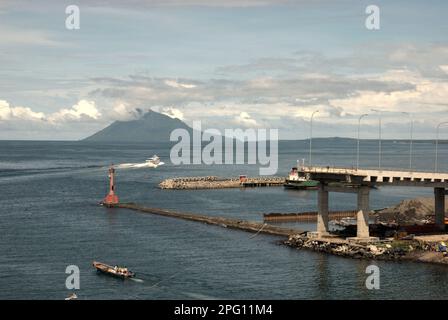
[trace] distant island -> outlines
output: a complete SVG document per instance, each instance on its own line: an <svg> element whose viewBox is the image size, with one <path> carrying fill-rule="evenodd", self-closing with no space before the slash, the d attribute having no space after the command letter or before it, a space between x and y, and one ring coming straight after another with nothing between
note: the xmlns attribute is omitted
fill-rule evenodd
<svg viewBox="0 0 448 320"><path fill-rule="evenodd" d="M86 138L82 141L95 142L169 142L171 132L178 128L187 130L191 134L193 129L182 121L176 118L172 118L163 114L152 111L147 111L140 119L127 121L116 121L105 128Z"/></svg>
<svg viewBox="0 0 448 320"><path fill-rule="evenodd" d="M144 114L141 118L135 120L125 121L116 121L105 128L82 140L89 142L117 142L121 143L132 142L139 142L148 143L159 142L161 143L170 142L170 135L173 130L178 129L185 129L192 135L193 129L181 120L150 110ZM356 139L347 137L314 137L313 140L317 142L343 143L352 141L356 142ZM393 143L409 143L409 139L383 139L384 142ZM435 143L435 140L414 139L412 143ZM309 139L286 140L280 139L279 142L304 141L308 141ZM448 141L440 139L438 144L447 144ZM370 139L361 139L364 141L376 141L377 139L372 138Z"/></svg>

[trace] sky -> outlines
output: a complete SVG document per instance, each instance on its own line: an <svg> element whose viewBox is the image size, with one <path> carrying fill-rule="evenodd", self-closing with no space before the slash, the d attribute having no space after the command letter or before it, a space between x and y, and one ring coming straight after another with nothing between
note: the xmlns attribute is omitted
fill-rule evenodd
<svg viewBox="0 0 448 320"><path fill-rule="evenodd" d="M107 0L74 1L58 0L23 1L0 0L0 140L18 139L31 140L77 140L88 136L117 120L137 119L143 110L154 110L182 120L191 126L193 121L202 120L202 127L222 130L229 128L279 129L280 139L305 139L309 137L310 117L315 110L313 135L317 137L357 137L358 117L364 114L360 135L364 138L377 138L380 114L384 138L409 139L412 119L415 139L434 139L437 124L448 119L448 1L312 0L135 0L129 1ZM80 29L66 29L66 8L74 4L80 9ZM375 4L380 10L379 30L366 29L366 7ZM448 138L448 125L440 136Z"/></svg>

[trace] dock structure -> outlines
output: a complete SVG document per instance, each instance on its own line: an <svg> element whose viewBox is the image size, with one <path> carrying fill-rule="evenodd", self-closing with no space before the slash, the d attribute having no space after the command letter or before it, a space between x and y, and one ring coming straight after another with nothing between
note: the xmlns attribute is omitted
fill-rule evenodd
<svg viewBox="0 0 448 320"><path fill-rule="evenodd" d="M246 181L240 183L241 188L242 187L266 187L279 186L283 186L285 182L285 178L252 178L254 179L249 179Z"/></svg>
<svg viewBox="0 0 448 320"><path fill-rule="evenodd" d="M435 200L435 222L437 227L441 230L445 229L444 218L445 220L445 195L447 194L448 182L448 173L440 173L411 171L359 169L341 168L310 166L300 168L300 172L309 179L319 181L318 196L317 235L320 237L328 234L329 206L329 192L348 192L357 194L357 239L366 239L370 238L368 221L369 221L369 198L371 188L377 186L402 186L425 187L434 188Z"/></svg>

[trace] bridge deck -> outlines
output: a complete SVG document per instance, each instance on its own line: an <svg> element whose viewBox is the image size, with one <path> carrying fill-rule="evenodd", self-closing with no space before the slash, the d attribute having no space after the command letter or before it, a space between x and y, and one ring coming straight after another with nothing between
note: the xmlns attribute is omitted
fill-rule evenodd
<svg viewBox="0 0 448 320"><path fill-rule="evenodd" d="M448 173L421 172L417 171L382 170L366 169L340 168L328 167L304 167L300 168L300 173L301 172L311 179L319 181L332 182L352 183L366 185L381 185L404 186L433 187L448 188Z"/></svg>

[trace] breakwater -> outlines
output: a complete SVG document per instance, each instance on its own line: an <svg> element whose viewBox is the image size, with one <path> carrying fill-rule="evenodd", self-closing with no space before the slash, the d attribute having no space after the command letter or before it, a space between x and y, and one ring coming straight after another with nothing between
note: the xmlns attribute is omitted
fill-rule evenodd
<svg viewBox="0 0 448 320"><path fill-rule="evenodd" d="M213 176L206 176L204 177L181 177L165 179L159 184L159 188L164 189L189 190L202 189L219 189L230 188L253 187L282 186L285 182L285 177L257 177L240 179L236 177L228 178Z"/></svg>
<svg viewBox="0 0 448 320"><path fill-rule="evenodd" d="M144 207L131 203L121 203L110 207L129 209L145 213L154 214L169 217L182 219L192 221L200 222L227 228L243 230L248 232L259 233L288 237L290 235L303 233L302 230L272 226L267 224L243 220L221 217L215 217L197 214L172 211L164 209Z"/></svg>

